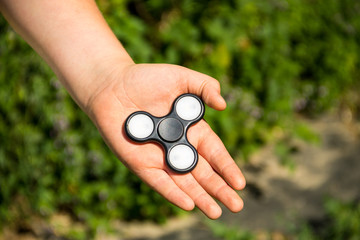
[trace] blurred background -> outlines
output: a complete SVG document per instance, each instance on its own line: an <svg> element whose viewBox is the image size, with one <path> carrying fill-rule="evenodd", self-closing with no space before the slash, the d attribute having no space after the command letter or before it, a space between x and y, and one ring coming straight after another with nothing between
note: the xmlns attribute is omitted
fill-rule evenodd
<svg viewBox="0 0 360 240"><path fill-rule="evenodd" d="M245 200L245 209L236 215L225 210L222 217L216 221L208 221L198 212L186 213L168 203L131 173L114 157L87 116L76 106L44 61L24 42L0 15L0 239L232 239L360 239L360 2L356 0L295 0L163 1L97 0L99 7L116 35L137 63L169 63L182 65L213 76L221 82L223 95L228 103L228 109L220 113L207 108L205 118L219 135L245 174L248 184L245 190L239 193Z"/></svg>

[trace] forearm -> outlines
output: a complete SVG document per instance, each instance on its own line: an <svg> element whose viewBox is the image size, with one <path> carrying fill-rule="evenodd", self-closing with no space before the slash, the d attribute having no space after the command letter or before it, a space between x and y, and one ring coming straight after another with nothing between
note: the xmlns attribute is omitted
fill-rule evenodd
<svg viewBox="0 0 360 240"><path fill-rule="evenodd" d="M48 63L75 100L82 108L86 107L91 96L101 90L101 86L104 80L103 73L111 71L111 63L117 62L125 66L134 63L110 29L101 14L93 0L63 0L59 1L45 0L21 1L23 0L0 0L0 7L2 13L12 26Z"/></svg>

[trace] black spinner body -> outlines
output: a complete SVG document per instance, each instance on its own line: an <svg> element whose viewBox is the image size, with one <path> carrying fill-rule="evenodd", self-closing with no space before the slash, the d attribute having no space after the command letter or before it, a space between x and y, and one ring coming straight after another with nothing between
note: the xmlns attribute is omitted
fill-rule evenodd
<svg viewBox="0 0 360 240"><path fill-rule="evenodd" d="M133 113L126 119L125 126L125 132L130 139L136 142L147 142L152 141L160 143L163 147L165 152L165 161L170 168L176 172L181 173L186 173L191 171L196 165L198 161L198 154L196 149L189 142L187 138L187 132L190 126L201 120L204 116L205 108L204 104L200 98L192 94L183 94L176 98L169 113L165 116L161 117L156 117L145 111L138 111ZM149 128L151 124L150 120L147 117L151 119L154 128L148 136L138 136L142 133L136 133L142 126L141 120L137 125L132 123L137 120L133 118L141 118L146 120L148 127L143 128L150 132ZM194 112L189 114L187 113L190 111ZM193 156L191 153L192 150Z"/></svg>

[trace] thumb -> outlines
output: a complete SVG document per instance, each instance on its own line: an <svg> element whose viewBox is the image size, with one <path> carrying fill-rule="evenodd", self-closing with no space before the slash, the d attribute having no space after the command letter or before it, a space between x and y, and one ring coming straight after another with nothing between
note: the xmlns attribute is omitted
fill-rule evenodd
<svg viewBox="0 0 360 240"><path fill-rule="evenodd" d="M220 85L219 81L207 75L190 69L186 69L186 74L184 77L185 82L188 92L195 94L201 97L207 105L216 110L224 110L226 107L226 103L220 93Z"/></svg>

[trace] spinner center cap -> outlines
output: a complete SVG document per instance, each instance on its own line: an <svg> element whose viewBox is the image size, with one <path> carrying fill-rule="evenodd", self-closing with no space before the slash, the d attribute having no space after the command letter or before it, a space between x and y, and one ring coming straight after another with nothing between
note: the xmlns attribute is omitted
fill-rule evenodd
<svg viewBox="0 0 360 240"><path fill-rule="evenodd" d="M158 129L158 133L161 138L166 141L170 142L174 142L181 138L183 134L184 128L181 122L178 120L174 118L167 118L160 122Z"/></svg>

